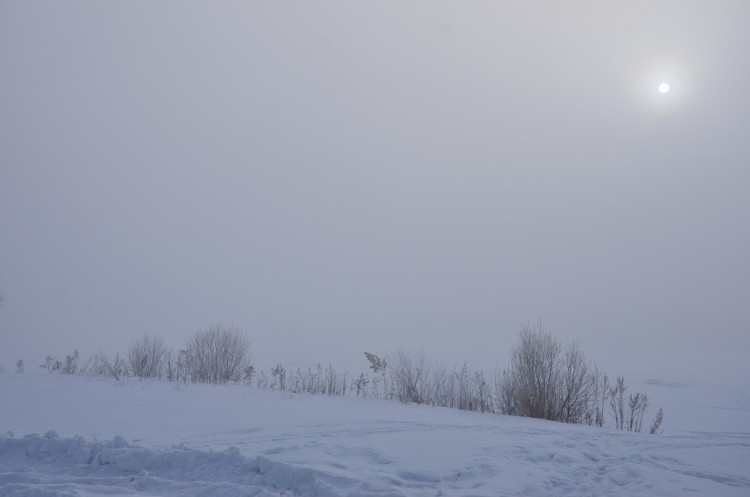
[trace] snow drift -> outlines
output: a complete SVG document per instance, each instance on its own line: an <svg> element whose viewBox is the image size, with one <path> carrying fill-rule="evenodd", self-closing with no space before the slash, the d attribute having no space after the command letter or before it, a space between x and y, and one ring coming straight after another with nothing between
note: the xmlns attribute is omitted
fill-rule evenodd
<svg viewBox="0 0 750 497"><path fill-rule="evenodd" d="M56 432L52 431L42 436L34 434L14 439L11 433L0 438L0 460L3 470L0 474L0 488L5 496L51 495L60 496L130 494L191 496L271 496L286 493L293 495L339 495L334 489L324 483L324 479L307 469L273 461L264 457L246 458L235 447L219 452L194 450L183 447L170 450L154 450L131 444L118 435L108 442L87 441L81 437L60 438Z"/></svg>
<svg viewBox="0 0 750 497"><path fill-rule="evenodd" d="M667 425L681 428L656 436L529 419L364 399L297 395L239 387L192 385L183 390L162 382L117 383L51 375L0 375L0 442L0 495L5 496L311 496L421 497L448 496L563 496L700 495L745 496L750 494L750 430L748 426L750 400L743 390L685 383L653 382L641 384L665 401L665 412L673 413Z"/></svg>

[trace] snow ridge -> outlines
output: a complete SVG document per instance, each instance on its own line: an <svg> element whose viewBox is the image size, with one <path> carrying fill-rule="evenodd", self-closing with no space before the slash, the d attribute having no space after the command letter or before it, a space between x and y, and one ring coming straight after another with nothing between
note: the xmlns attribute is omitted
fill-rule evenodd
<svg viewBox="0 0 750 497"><path fill-rule="evenodd" d="M193 450L183 447L157 451L128 443L124 438L117 436L110 441L88 441L81 437L61 438L53 430L42 436L35 434L15 439L12 433L0 437L0 487L6 497L102 495L249 496L259 497L285 495L313 496L320 495L338 496L334 488L324 482L315 471L289 464L272 461L262 456L247 459L234 447L222 452Z"/></svg>
<svg viewBox="0 0 750 497"><path fill-rule="evenodd" d="M748 497L750 488L750 429L746 391L692 384L674 388L659 384L645 384L669 400L670 431L657 436L544 421L366 399L297 395L224 386L193 386L183 391L161 382L135 382L114 387L109 383L43 375L0 375L0 431L13 430L0 438L0 497L187 496L458 497L524 496L529 497L627 497L638 495L673 497L688 495Z"/></svg>

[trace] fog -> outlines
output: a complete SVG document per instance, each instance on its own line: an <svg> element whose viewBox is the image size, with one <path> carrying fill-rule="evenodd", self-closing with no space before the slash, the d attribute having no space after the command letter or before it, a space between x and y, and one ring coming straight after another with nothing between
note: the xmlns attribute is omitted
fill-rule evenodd
<svg viewBox="0 0 750 497"><path fill-rule="evenodd" d="M397 348L423 349L429 356L490 369L505 361L521 324L541 320L547 330L564 340L577 339L605 371L710 378L748 376L750 351L750 97L748 93L750 2L675 2L210 2L23 1L0 2L0 365L10 370L20 357L34 370L46 354L125 352L133 337L156 333L177 351L187 335L221 321L247 332L258 365L327 363L366 370L363 350L381 354ZM663 80L672 86L665 96L656 90Z"/></svg>

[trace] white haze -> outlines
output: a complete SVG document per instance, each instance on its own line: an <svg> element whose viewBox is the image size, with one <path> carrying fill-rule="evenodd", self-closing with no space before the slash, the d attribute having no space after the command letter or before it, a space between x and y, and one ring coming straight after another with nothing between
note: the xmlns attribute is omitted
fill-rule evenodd
<svg viewBox="0 0 750 497"><path fill-rule="evenodd" d="M423 348L430 356L490 368L506 359L520 324L541 319L548 330L564 339L578 338L605 370L720 378L748 377L750 349L750 162L749 31L750 2L328 2L26 1L0 2L0 294L0 364L9 369L22 357L30 370L47 354L124 352L134 337L154 332L177 350L187 335L221 320L247 331L260 365L326 363L365 370L363 350L382 354L397 347ZM657 93L662 80L672 85L668 96Z"/></svg>

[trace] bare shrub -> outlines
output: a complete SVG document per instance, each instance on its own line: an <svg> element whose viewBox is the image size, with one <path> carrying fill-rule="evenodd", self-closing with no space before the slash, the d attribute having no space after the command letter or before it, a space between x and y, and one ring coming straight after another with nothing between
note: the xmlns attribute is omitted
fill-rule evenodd
<svg viewBox="0 0 750 497"><path fill-rule="evenodd" d="M255 369L253 365L249 365L244 368L242 375L242 379L243 383L247 386L251 386L252 385L252 381L255 374Z"/></svg>
<svg viewBox="0 0 750 497"><path fill-rule="evenodd" d="M542 328L541 322L534 325L524 325L519 333L519 343L513 351L508 369L496 374L496 392L500 411L505 414L517 415L559 421L569 423L582 423L594 417L591 411L598 379L598 374L577 341L569 343L564 349L560 342Z"/></svg>
<svg viewBox="0 0 750 497"><path fill-rule="evenodd" d="M628 424L627 422L628 431L641 432L642 430L644 416L649 404L647 395L637 392L635 394L631 394L628 399Z"/></svg>
<svg viewBox="0 0 750 497"><path fill-rule="evenodd" d="M481 412L494 412L494 407L491 392L491 388L490 383L486 380L483 371L475 371L473 375L473 398L469 405L469 410L477 410Z"/></svg>
<svg viewBox="0 0 750 497"><path fill-rule="evenodd" d="M352 386L352 390L356 390L356 396L360 398L360 395L365 396L366 394L366 388L369 382L369 380L365 374L361 373L357 378L353 380Z"/></svg>
<svg viewBox="0 0 750 497"><path fill-rule="evenodd" d="M560 354L561 344L549 334L545 332L540 324L534 327L527 325L523 327L519 335L519 344L514 351L511 359L510 370L515 388L519 411L527 417L547 419L555 419L558 410L557 399L560 387L559 382L561 375Z"/></svg>
<svg viewBox="0 0 750 497"><path fill-rule="evenodd" d="M567 423L583 423L590 409L591 402L594 398L595 389L598 378L595 373L595 368L592 372L590 363L580 346L579 341L569 343L565 351L564 361L561 373L561 385L562 389L559 393L559 412L557 420Z"/></svg>
<svg viewBox="0 0 750 497"><path fill-rule="evenodd" d="M48 354L45 358L45 360L39 367L48 371L48 373L59 373L62 368L62 363L53 356Z"/></svg>
<svg viewBox="0 0 750 497"><path fill-rule="evenodd" d="M264 389L268 388L269 383L268 378L265 372L261 370L258 375L257 384L257 388L260 389Z"/></svg>
<svg viewBox="0 0 750 497"><path fill-rule="evenodd" d="M661 407L660 407L649 429L649 434L655 434L660 433L663 431L661 428L663 421L663 411Z"/></svg>
<svg viewBox="0 0 750 497"><path fill-rule="evenodd" d="M560 388L560 344L549 333L545 333L540 324L536 326L524 325L519 334L519 343L512 353L509 368L503 379L505 383L501 389L505 395L513 397L512 401L506 398L503 404L511 404L515 413L529 417L547 419L555 419L558 410L557 399Z"/></svg>
<svg viewBox="0 0 750 497"><path fill-rule="evenodd" d="M370 384L369 397L394 398L402 402L426 404L436 406L484 412L494 412L494 404L491 387L482 371L472 370L466 362L460 368L454 367L450 368L445 362L439 361L429 362L423 352L398 350L388 354L388 372L386 376L386 361L373 354L365 353L375 375L371 380L362 374L359 382L354 384L355 389L360 384L360 394L364 385ZM340 382L343 388L349 382Z"/></svg>
<svg viewBox="0 0 750 497"><path fill-rule="evenodd" d="M133 376L143 379L146 378L161 378L164 373L165 364L168 357L168 351L162 339L157 336L145 335L134 340L130 346L128 353L128 359Z"/></svg>
<svg viewBox="0 0 750 497"><path fill-rule="evenodd" d="M454 370L450 370L445 362L440 361L436 361L431 368L431 377L429 393L431 403L435 405L453 408L457 407L457 396L456 374Z"/></svg>
<svg viewBox="0 0 750 497"><path fill-rule="evenodd" d="M128 365L126 360L117 353L111 362L103 353L101 356L102 361L108 376L113 378L118 381L122 378L128 376Z"/></svg>
<svg viewBox="0 0 750 497"><path fill-rule="evenodd" d="M166 355L166 379L170 382L174 382L177 378L177 371L175 361L173 356L173 352L170 348Z"/></svg>
<svg viewBox="0 0 750 497"><path fill-rule="evenodd" d="M391 366L390 370L391 374L391 386L397 399L405 403L425 403L425 395L427 387L428 369L424 354L420 352L408 352L399 350L391 354L390 362Z"/></svg>
<svg viewBox="0 0 750 497"><path fill-rule="evenodd" d="M609 392L610 398L610 405L615 421L615 427L619 430L624 430L625 426L625 392L627 389L624 382L624 378L620 376L617 376L615 385L611 387Z"/></svg>
<svg viewBox="0 0 750 497"><path fill-rule="evenodd" d="M88 360L83 364L79 371L79 374L92 378L103 377L107 376L107 371L102 358L106 357L102 351L89 356Z"/></svg>
<svg viewBox="0 0 750 497"><path fill-rule="evenodd" d="M382 389L382 398L388 398L387 363L385 359L381 358L374 354L366 352L364 352L367 359L370 364L370 368L376 376L372 381L373 395L375 397L379 397Z"/></svg>
<svg viewBox="0 0 750 497"><path fill-rule="evenodd" d="M24 361L21 359L19 359L16 364L16 374L20 374L24 373Z"/></svg>
<svg viewBox="0 0 750 497"><path fill-rule="evenodd" d="M128 361L118 353L111 361L104 352L101 351L89 357L86 362L79 370L79 374L91 377L109 377L118 381L122 378L129 376L129 370Z"/></svg>
<svg viewBox="0 0 750 497"><path fill-rule="evenodd" d="M607 400L609 397L609 379L606 373L600 374L595 365L592 374L593 386L591 402L584 421L587 424L599 427L603 427L605 422L605 416Z"/></svg>
<svg viewBox="0 0 750 497"><path fill-rule="evenodd" d="M249 341L237 328L217 324L204 331L199 331L186 340L185 356L186 366L192 382L213 383L225 383L231 381L239 382L245 369L249 364Z"/></svg>
<svg viewBox="0 0 750 497"><path fill-rule="evenodd" d="M270 388L273 390L277 389L283 391L286 389L286 382L287 372L280 363L271 369L271 373L273 378L273 382Z"/></svg>
<svg viewBox="0 0 750 497"><path fill-rule="evenodd" d="M520 415L520 409L518 403L517 389L513 376L507 369L501 371L497 368L495 375L495 394L498 404L498 409L502 414L509 415Z"/></svg>
<svg viewBox="0 0 750 497"><path fill-rule="evenodd" d="M490 385L486 380L483 372L470 369L468 363L464 363L460 368L447 373L444 364L437 364L433 367L430 382L436 395L428 400L431 404L446 407L456 408L462 410L471 410L483 412L490 412L494 411Z"/></svg>
<svg viewBox="0 0 750 497"><path fill-rule="evenodd" d="M189 359L188 354L186 350L180 350L177 356L177 359L175 363L175 378L177 382L187 382L190 376L189 363Z"/></svg>
<svg viewBox="0 0 750 497"><path fill-rule="evenodd" d="M322 367L319 363L315 369L308 367L306 373L299 368L298 367L293 380L293 391L299 393L320 394L322 389L322 382L321 378L323 378Z"/></svg>
<svg viewBox="0 0 750 497"><path fill-rule="evenodd" d="M66 355L65 361L62 367L61 372L64 374L76 374L78 371L78 365L79 353L77 349L75 349L72 355Z"/></svg>
<svg viewBox="0 0 750 497"><path fill-rule="evenodd" d="M46 356L44 363L39 366L43 369L47 369L49 373L68 374L76 374L78 371L78 367L79 353L77 349L72 354L66 355L64 363L62 362L55 357L50 355Z"/></svg>
<svg viewBox="0 0 750 497"><path fill-rule="evenodd" d="M610 406L615 422L615 427L620 430L625 430L635 432L642 432L644 419L647 410L649 405L649 400L646 394L639 392L632 393L627 398L627 409L626 406L625 393L627 389L623 377L618 376L615 385L610 388L608 393ZM659 433L663 420L663 410L660 408L649 429L650 434Z"/></svg>

